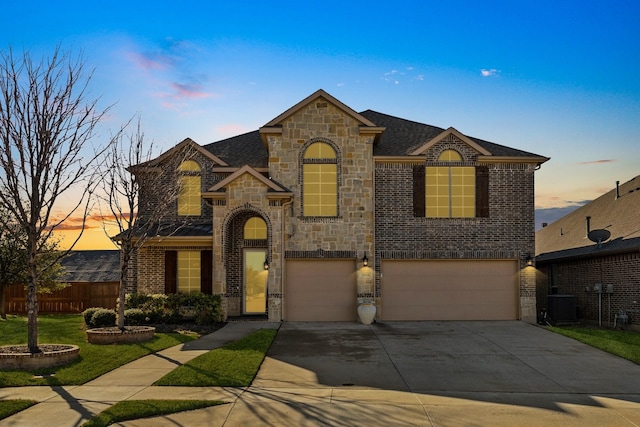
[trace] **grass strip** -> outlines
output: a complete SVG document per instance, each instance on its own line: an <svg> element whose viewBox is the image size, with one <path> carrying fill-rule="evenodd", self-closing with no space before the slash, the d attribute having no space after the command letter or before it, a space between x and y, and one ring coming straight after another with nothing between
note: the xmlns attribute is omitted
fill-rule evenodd
<svg viewBox="0 0 640 427"><path fill-rule="evenodd" d="M13 400L0 400L0 420L4 419L8 417L24 410L38 403L37 401L19 399Z"/></svg>
<svg viewBox="0 0 640 427"><path fill-rule="evenodd" d="M640 333L632 331L604 329L573 326L565 327L549 327L550 330L557 333L577 340L591 346L621 357L640 365Z"/></svg>
<svg viewBox="0 0 640 427"><path fill-rule="evenodd" d="M271 344L277 333L277 329L262 329L239 340L229 344L224 347L210 351L190 361L174 370L156 382L154 385L173 386L207 386L238 387L249 386L253 380Z"/></svg>
<svg viewBox="0 0 640 427"><path fill-rule="evenodd" d="M31 371L0 371L0 387L43 385L78 385L83 384L120 366L146 355L195 339L194 336L173 333L169 334L157 333L153 339L146 342L134 344L102 345L89 344L86 340L82 315L40 315L38 324L39 332L39 343L74 344L80 346L80 356L71 364L61 367ZM7 320L0 323L0 345L22 344L26 343L27 331L26 318L21 316L8 316ZM34 375L41 376L36 379Z"/></svg>
<svg viewBox="0 0 640 427"><path fill-rule="evenodd" d="M82 425L85 427L101 427L108 426L115 423L142 418L164 415L209 407L219 405L225 403L220 401L204 400L132 400L119 402L102 412L92 419Z"/></svg>

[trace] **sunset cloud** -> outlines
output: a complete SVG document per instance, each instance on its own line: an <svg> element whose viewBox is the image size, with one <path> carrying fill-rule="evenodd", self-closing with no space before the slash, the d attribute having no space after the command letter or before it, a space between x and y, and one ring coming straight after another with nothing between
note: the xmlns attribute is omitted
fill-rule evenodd
<svg viewBox="0 0 640 427"><path fill-rule="evenodd" d="M169 57L163 56L153 55L153 56L141 53L133 52L128 52L127 56L131 63L138 68L147 71L161 71L166 69L172 66L173 61Z"/></svg>
<svg viewBox="0 0 640 427"><path fill-rule="evenodd" d="M618 161L615 159L602 159L598 160L582 162L579 162L578 165L586 165L597 164L612 163Z"/></svg>
<svg viewBox="0 0 640 427"><path fill-rule="evenodd" d="M216 95L201 90L201 88L199 85L191 84L174 83L171 84L175 94L174 97L179 99L190 98L206 98L211 97Z"/></svg>
<svg viewBox="0 0 640 427"><path fill-rule="evenodd" d="M239 134L246 132L246 131L241 125L237 124L226 124L228 125L223 125L216 128L216 131L222 134L236 135Z"/></svg>

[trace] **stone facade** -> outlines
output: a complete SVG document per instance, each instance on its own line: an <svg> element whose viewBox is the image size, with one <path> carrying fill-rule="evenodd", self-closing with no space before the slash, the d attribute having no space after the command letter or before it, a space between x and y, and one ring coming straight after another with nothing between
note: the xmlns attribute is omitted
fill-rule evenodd
<svg viewBox="0 0 640 427"><path fill-rule="evenodd" d="M372 135L361 135L361 124L334 105L321 98L298 111L283 122L281 134L268 136L270 177L283 184L295 195L285 227L288 232L285 243L285 251L295 258L318 258L321 252L343 252L348 257L362 259L365 253L373 254L373 172ZM329 143L336 151L338 166L338 203L339 209L337 217L319 218L315 217L309 218L302 216L302 156L306 147L317 141ZM374 283L373 276L358 268L357 284L358 297L362 299L372 295Z"/></svg>
<svg viewBox="0 0 640 427"><path fill-rule="evenodd" d="M267 284L267 306L265 314L271 322L285 319L286 260L354 260L357 302L381 302L380 265L384 259L503 259L519 261L520 315L525 320L535 319L535 275L525 267L527 255L534 253L533 178L536 161L546 161L538 156L532 160L488 162L476 143L452 133L432 143L418 155L410 153L430 139L425 139L396 157L375 155L375 147L385 130L320 90L269 123L257 133L238 137L233 148L219 143L211 144L211 157L192 141L181 142L180 149L193 148L194 158L201 166L203 203L202 216L190 220L209 224L213 232L188 239L171 236L151 242L138 251L131 272L137 279L136 290L148 293L164 293L165 251L213 250L212 292L222 295L225 316L243 316L243 252L249 248L265 249L269 266ZM478 218L436 218L414 217L412 173L415 164L437 164L438 155L445 149L454 149L463 156L462 166L485 166L489 172L489 216ZM336 151L338 195L338 215L329 217L308 217L303 215L303 165L305 148L316 142L326 143ZM262 218L268 226L267 239L244 240L243 225L252 217ZM266 147L268 168L237 159L234 164L225 164L223 159L234 159L235 151L240 150L253 160ZM141 207L158 196L154 190L146 188L141 193ZM174 202L167 217L180 222ZM365 255L368 260L368 268L362 268Z"/></svg>

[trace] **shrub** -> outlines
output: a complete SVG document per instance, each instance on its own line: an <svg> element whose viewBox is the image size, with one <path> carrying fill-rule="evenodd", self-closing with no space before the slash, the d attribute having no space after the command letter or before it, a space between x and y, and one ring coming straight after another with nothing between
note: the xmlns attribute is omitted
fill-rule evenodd
<svg viewBox="0 0 640 427"><path fill-rule="evenodd" d="M115 326L116 322L116 314L115 310L103 309L99 309L94 313L92 317L91 322L92 327L96 328L107 327Z"/></svg>
<svg viewBox="0 0 640 427"><path fill-rule="evenodd" d="M184 314L187 313L192 316L190 320L202 325L219 323L223 320L220 295L210 295L196 292L187 294L183 293L171 294L167 295L161 294L148 294L134 293L126 295L125 306L128 309L140 309L144 314L143 322L154 323L164 323L171 324L180 323L185 320ZM125 313L125 324L127 321L127 316Z"/></svg>
<svg viewBox="0 0 640 427"><path fill-rule="evenodd" d="M143 310L136 308L131 308L133 309L128 309L124 311L124 315L125 325L135 326L140 325L144 325L147 321L148 317Z"/></svg>
<svg viewBox="0 0 640 427"><path fill-rule="evenodd" d="M92 308L88 308L82 313L83 315L84 321L86 326L89 327L93 327L92 320L92 318L95 312L102 309L103 308L97 307L90 307Z"/></svg>
<svg viewBox="0 0 640 427"><path fill-rule="evenodd" d="M145 304L149 298L148 294L136 293L125 294L125 310L127 309L142 308L143 304Z"/></svg>

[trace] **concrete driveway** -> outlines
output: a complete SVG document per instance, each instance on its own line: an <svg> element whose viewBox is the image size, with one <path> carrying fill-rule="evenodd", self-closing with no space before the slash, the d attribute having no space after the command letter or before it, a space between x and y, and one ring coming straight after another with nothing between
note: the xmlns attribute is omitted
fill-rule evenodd
<svg viewBox="0 0 640 427"><path fill-rule="evenodd" d="M573 426L640 425L640 366L532 325L514 322L393 322L368 326L348 323L284 323L253 384L227 409L225 426L246 425L329 425L333 426L378 425L474 426L479 425L554 425Z"/></svg>

